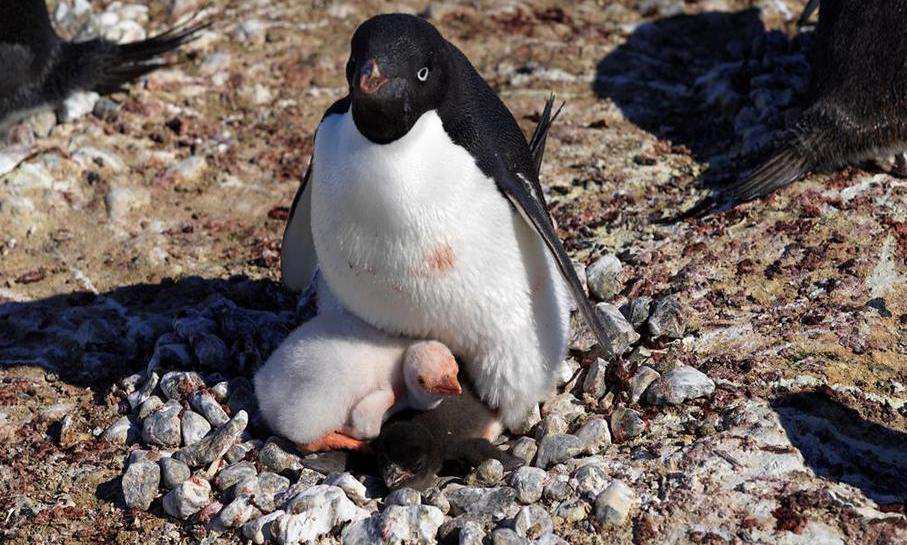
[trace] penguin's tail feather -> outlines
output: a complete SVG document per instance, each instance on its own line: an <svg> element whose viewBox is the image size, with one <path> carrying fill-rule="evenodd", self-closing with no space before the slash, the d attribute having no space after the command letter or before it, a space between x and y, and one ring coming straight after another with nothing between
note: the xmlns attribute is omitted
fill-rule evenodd
<svg viewBox="0 0 907 545"><path fill-rule="evenodd" d="M765 196L777 189L794 181L805 173L809 168L809 161L792 147L787 147L777 152L751 172L728 187L722 188L716 201L721 203L734 205Z"/></svg>
<svg viewBox="0 0 907 545"><path fill-rule="evenodd" d="M178 26L147 39L123 44L114 44L101 39L71 44L76 51L74 53L81 56L78 62L84 69L85 73L79 86L102 93L114 92L136 79L157 69L172 66L176 63L159 60L160 56L175 50L197 38L199 32L210 26L211 21Z"/></svg>
<svg viewBox="0 0 907 545"><path fill-rule="evenodd" d="M545 106L535 129L529 143L529 147L532 155L533 165L537 176L540 171L546 145L548 132L551 126L561 112L565 104L563 101L556 111L552 114L556 95L552 94L547 98Z"/></svg>

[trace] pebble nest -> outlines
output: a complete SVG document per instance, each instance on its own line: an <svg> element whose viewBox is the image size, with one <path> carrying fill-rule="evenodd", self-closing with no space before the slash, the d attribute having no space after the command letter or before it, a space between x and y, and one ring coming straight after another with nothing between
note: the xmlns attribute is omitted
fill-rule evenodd
<svg viewBox="0 0 907 545"><path fill-rule="evenodd" d="M305 293L294 311L273 312L250 310L223 296L213 296L178 316L157 339L145 371L128 376L117 384L124 414L103 431L102 439L130 447L120 484L126 506L146 510L158 502L166 515L203 525L207 542L235 529L253 543L308 543L330 534L340 534L344 543L429 543L452 534L463 543L479 543L489 534L495 543L566 543L554 533L554 519L590 520L590 524L624 524L637 498L632 488L606 471L594 458L614 441L628 442L646 431L646 420L640 411L643 406L676 405L714 394L715 382L690 366L677 366L662 374L646 364L646 345L675 341L684 336L684 311L675 297L634 299L620 309L602 301L596 308L613 342L603 352L630 361L621 371L631 371L624 391L609 387L609 363L597 357L585 368L573 358L563 362L557 395L546 401L526 425L526 435L501 437L499 445L527 463L509 474L497 460L488 460L464 478L443 479L439 487L421 493L407 488L388 493L377 475L346 473L343 458L332 461L319 454L303 456L287 441L269 436L256 412L253 388L247 376L279 343L290 329L314 313L314 298ZM595 294L616 294L622 268L616 256L608 255L595 262L584 275ZM579 329L573 344L574 353L591 357L588 330Z"/></svg>

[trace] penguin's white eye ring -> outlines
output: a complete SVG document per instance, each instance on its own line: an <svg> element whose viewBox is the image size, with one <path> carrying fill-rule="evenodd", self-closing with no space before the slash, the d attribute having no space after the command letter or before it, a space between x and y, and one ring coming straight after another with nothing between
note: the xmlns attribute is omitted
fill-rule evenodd
<svg viewBox="0 0 907 545"><path fill-rule="evenodd" d="M428 67L424 67L420 69L419 69L416 75L419 80L420 81L425 82L428 78L429 73L429 69Z"/></svg>

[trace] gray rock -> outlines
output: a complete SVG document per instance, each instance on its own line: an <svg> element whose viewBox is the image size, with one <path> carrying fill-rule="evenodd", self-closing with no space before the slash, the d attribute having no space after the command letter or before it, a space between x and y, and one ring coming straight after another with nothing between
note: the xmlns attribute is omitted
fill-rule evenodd
<svg viewBox="0 0 907 545"><path fill-rule="evenodd" d="M688 400L713 395L715 388L715 383L705 374L692 367L686 366L680 366L668 372L649 386L644 395L644 399L647 403L659 405L678 405Z"/></svg>
<svg viewBox="0 0 907 545"><path fill-rule="evenodd" d="M193 340L192 347L194 353L201 366L211 369L218 369L222 367L229 358L229 350L224 342L218 337L212 334L203 334Z"/></svg>
<svg viewBox="0 0 907 545"><path fill-rule="evenodd" d="M594 500L606 487L610 483L607 475L601 467L593 464L589 464L581 467L575 472L570 482L572 488L582 496L590 500Z"/></svg>
<svg viewBox="0 0 907 545"><path fill-rule="evenodd" d="M191 407L203 416L215 427L225 424L229 419L229 417L220 404L211 393L204 391L195 391L189 395L188 400Z"/></svg>
<svg viewBox="0 0 907 545"><path fill-rule="evenodd" d="M161 471L161 478L163 487L168 490L172 489L188 479L191 475L191 469L184 463L171 457L165 457L158 461Z"/></svg>
<svg viewBox="0 0 907 545"><path fill-rule="evenodd" d="M596 416L588 419L576 433L576 435L582 442L584 451L588 454L593 455L598 453L611 444L612 440L607 420L602 417Z"/></svg>
<svg viewBox="0 0 907 545"><path fill-rule="evenodd" d="M366 545L415 543L422 544L435 543L438 530L444 520L444 516L438 508L423 505L413 506L391 505L381 512L373 515L369 518L351 524L342 532L342 542L346 545Z"/></svg>
<svg viewBox="0 0 907 545"><path fill-rule="evenodd" d="M572 498L565 500L558 504L554 512L555 516L563 520L568 523L574 523L582 521L586 519L591 511L591 507L589 503L577 498Z"/></svg>
<svg viewBox="0 0 907 545"><path fill-rule="evenodd" d="M384 501L385 505L392 505L409 506L420 505L422 502L422 497L419 492L410 488L400 488L387 495ZM449 510L449 501L447 506Z"/></svg>
<svg viewBox="0 0 907 545"><path fill-rule="evenodd" d="M558 368L556 385L560 387L565 385L573 379L579 369L580 365L574 358L566 358ZM570 391L569 386L564 391Z"/></svg>
<svg viewBox="0 0 907 545"><path fill-rule="evenodd" d="M543 469L547 469L550 465L562 462L579 454L584 450L584 444L577 436L568 434L552 434L543 438L539 444L538 452L536 458L535 465Z"/></svg>
<svg viewBox="0 0 907 545"><path fill-rule="evenodd" d="M235 37L243 43L250 45L260 45L265 43L267 28L263 22L257 19L249 19L242 22L236 29L234 33Z"/></svg>
<svg viewBox="0 0 907 545"><path fill-rule="evenodd" d="M640 339L640 335L634 330L632 326L614 305L606 303L598 303L595 308L603 327L609 342L608 346L602 347L607 357L612 358L622 355L635 343Z"/></svg>
<svg viewBox="0 0 907 545"><path fill-rule="evenodd" d="M236 441L244 430L248 422L248 417L245 411L240 411L228 422L211 433L206 437L193 445L185 447L174 453L174 458L181 460L191 467L197 467L208 464L223 456L226 452Z"/></svg>
<svg viewBox="0 0 907 545"><path fill-rule="evenodd" d="M560 501L564 499L573 492L569 482L569 476L562 474L555 474L550 477L543 491L543 496L547 499L553 501Z"/></svg>
<svg viewBox="0 0 907 545"><path fill-rule="evenodd" d="M438 508L445 516L450 510L450 503L444 492L435 487L432 487L425 491L422 495L424 503Z"/></svg>
<svg viewBox="0 0 907 545"><path fill-rule="evenodd" d="M181 432L184 446L189 446L196 443L206 436L211 429L210 423L202 416L190 410L184 410L181 420Z"/></svg>
<svg viewBox="0 0 907 545"><path fill-rule="evenodd" d="M57 118L60 123L69 123L91 112L100 97L98 93L91 91L77 91L67 96L58 107L57 114Z"/></svg>
<svg viewBox="0 0 907 545"><path fill-rule="evenodd" d="M632 300L619 308L627 320L636 328L641 327L649 317L652 303L652 299L647 296L640 296Z"/></svg>
<svg viewBox="0 0 907 545"><path fill-rule="evenodd" d="M364 519L368 516L368 512L358 507L348 499L340 488L326 485L316 485L294 496L287 504L285 509L286 513L272 522L271 529L277 542L286 544L313 541L343 524ZM345 537L343 542L347 543Z"/></svg>
<svg viewBox="0 0 907 545"><path fill-rule="evenodd" d="M251 479L257 479L257 471L254 464L246 461L242 461L227 466L218 473L214 479L214 485L219 490L224 491L238 483Z"/></svg>
<svg viewBox="0 0 907 545"><path fill-rule="evenodd" d="M257 485L253 497L254 504L264 512L270 512L276 509L276 498L278 494L287 490L290 485L289 479L280 475L270 472L262 472L257 479Z"/></svg>
<svg viewBox="0 0 907 545"><path fill-rule="evenodd" d="M547 478L547 473L542 469L535 467L523 466L514 471L510 478L510 484L515 489L517 500L524 504L529 504L537 502L541 498Z"/></svg>
<svg viewBox="0 0 907 545"><path fill-rule="evenodd" d="M157 494L161 476L160 469L156 463L145 461L139 461L129 465L121 480L121 484L124 500L127 506L147 510Z"/></svg>
<svg viewBox="0 0 907 545"><path fill-rule="evenodd" d="M220 381L210 388L210 391L218 402L224 402L228 399L229 390L228 381Z"/></svg>
<svg viewBox="0 0 907 545"><path fill-rule="evenodd" d="M514 529L518 535L525 537L531 540L535 540L544 535L553 531L553 524L551 519L546 510L542 507L538 505L528 505L521 508L514 520Z"/></svg>
<svg viewBox="0 0 907 545"><path fill-rule="evenodd" d="M276 539L270 528L271 524L277 519L285 514L281 509L259 517L243 525L242 531L244 536L256 545L263 545L269 542L274 542Z"/></svg>
<svg viewBox="0 0 907 545"><path fill-rule="evenodd" d="M563 419L560 415L555 414L551 414L542 419L542 420L535 429L535 437L536 441L540 441L550 435L554 435L567 432L567 421Z"/></svg>
<svg viewBox="0 0 907 545"><path fill-rule="evenodd" d="M622 269L622 265L619 259L613 254L606 254L598 259L590 266L586 270L587 283L590 293L599 300L609 300L621 291L622 287L620 276Z"/></svg>
<svg viewBox="0 0 907 545"><path fill-rule="evenodd" d="M92 112L94 116L102 120L109 122L115 121L119 113L119 104L112 100L106 97L101 97L94 106Z"/></svg>
<svg viewBox="0 0 907 545"><path fill-rule="evenodd" d="M235 463L244 459L248 453L254 450L259 450L263 447L261 441L257 440L252 440L241 443L237 443L230 447L224 457L225 461L230 464Z"/></svg>
<svg viewBox="0 0 907 545"><path fill-rule="evenodd" d="M152 395L141 403L138 409L137 415L140 420L144 420L151 414L165 404L157 395Z"/></svg>
<svg viewBox="0 0 907 545"><path fill-rule="evenodd" d="M288 470L297 470L302 467L300 458L284 449L280 444L281 440L271 437L259 453L259 460L263 467L278 473Z"/></svg>
<svg viewBox="0 0 907 545"><path fill-rule="evenodd" d="M541 412L542 416L557 415L564 419L567 423L571 423L581 416L585 414L585 409L582 403L572 394L568 392L564 392L550 398L543 404Z"/></svg>
<svg viewBox="0 0 907 545"><path fill-rule="evenodd" d="M583 391L591 396L596 400L601 398L607 393L607 381L606 376L608 363L604 360L598 357L590 366L583 382Z"/></svg>
<svg viewBox="0 0 907 545"><path fill-rule="evenodd" d="M476 473L480 481L487 484L496 484L503 479L504 471L503 465L499 460L493 459L488 459L480 464L476 469Z"/></svg>
<svg viewBox="0 0 907 545"><path fill-rule="evenodd" d="M515 530L508 528L499 528L492 533L492 545L531 545L530 540L519 535Z"/></svg>
<svg viewBox="0 0 907 545"><path fill-rule="evenodd" d="M533 438L523 436L513 440L510 452L512 455L520 458L526 462L526 464L530 464L535 457L538 448L536 442Z"/></svg>
<svg viewBox="0 0 907 545"><path fill-rule="evenodd" d="M630 397L631 403L637 403L652 383L661 376L657 371L647 366L640 366L634 375L631 380L631 386Z"/></svg>
<svg viewBox="0 0 907 545"><path fill-rule="evenodd" d="M343 490L347 497L355 503L360 506L364 505L368 500L365 485L358 480L350 473L345 472L343 473L327 475L323 484L335 486Z"/></svg>
<svg viewBox="0 0 907 545"><path fill-rule="evenodd" d="M214 524L214 528L219 529L236 528L244 525L251 520L256 520L260 518L262 514L256 506L251 503L251 498L244 496L240 496L222 508L215 519Z"/></svg>
<svg viewBox="0 0 907 545"><path fill-rule="evenodd" d="M541 536L541 537L534 541L533 545L571 545L567 541L553 533L548 533Z"/></svg>
<svg viewBox="0 0 907 545"><path fill-rule="evenodd" d="M133 426L128 416L122 416L112 423L105 431L103 435L103 439L114 444L122 445L126 444Z"/></svg>
<svg viewBox="0 0 907 545"><path fill-rule="evenodd" d="M169 170L169 174L179 182L188 183L198 181L207 168L207 163L204 157L193 155L181 161Z"/></svg>
<svg viewBox="0 0 907 545"><path fill-rule="evenodd" d="M185 519L199 511L209 503L211 488L208 482L194 475L174 488L164 496L163 502L163 506L166 512L172 516L181 519Z"/></svg>
<svg viewBox="0 0 907 545"><path fill-rule="evenodd" d="M677 339L682 338L685 330L685 321L682 315L682 308L676 297L672 296L668 296L657 301L654 305L651 313L646 324L649 335L654 339L664 336L669 339Z"/></svg>
<svg viewBox="0 0 907 545"><path fill-rule="evenodd" d="M646 425L640 414L636 410L621 407L613 411L610 420L611 426L611 430L614 440L619 443L623 442L638 436L645 430Z"/></svg>
<svg viewBox="0 0 907 545"><path fill-rule="evenodd" d="M516 501L516 491L509 487L478 488L465 486L458 488L447 494L451 505L451 511L452 515L467 514L489 517L494 521L499 521L513 516L518 509Z"/></svg>
<svg viewBox="0 0 907 545"><path fill-rule="evenodd" d="M483 545L486 534L481 524L473 522L468 522L459 529L458 545Z"/></svg>
<svg viewBox="0 0 907 545"><path fill-rule="evenodd" d="M603 524L610 525L618 525L622 524L626 521L636 499L635 492L620 480L614 480L597 498L595 502L595 516L597 520Z"/></svg>
<svg viewBox="0 0 907 545"><path fill-rule="evenodd" d="M180 415L182 408L178 402L174 401L170 401L165 404L146 418L143 423L142 439L147 443L163 447L179 447L181 439L181 424Z"/></svg>
<svg viewBox="0 0 907 545"><path fill-rule="evenodd" d="M156 373L152 372L143 384L141 388L133 392L126 397L132 409L135 409L151 396L159 381L159 377Z"/></svg>
<svg viewBox="0 0 907 545"><path fill-rule="evenodd" d="M187 399L194 392L205 387L204 381L198 373L190 372L173 371L164 374L160 381L160 387L162 392L166 395L168 399L182 401Z"/></svg>

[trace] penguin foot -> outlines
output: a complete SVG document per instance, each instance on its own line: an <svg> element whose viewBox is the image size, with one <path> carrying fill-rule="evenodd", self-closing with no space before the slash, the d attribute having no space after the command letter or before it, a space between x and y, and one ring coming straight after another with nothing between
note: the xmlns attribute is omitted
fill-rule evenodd
<svg viewBox="0 0 907 545"><path fill-rule="evenodd" d="M365 441L348 436L338 432L331 432L312 442L296 445L305 453L338 450L344 450L359 451L364 450L367 444Z"/></svg>

